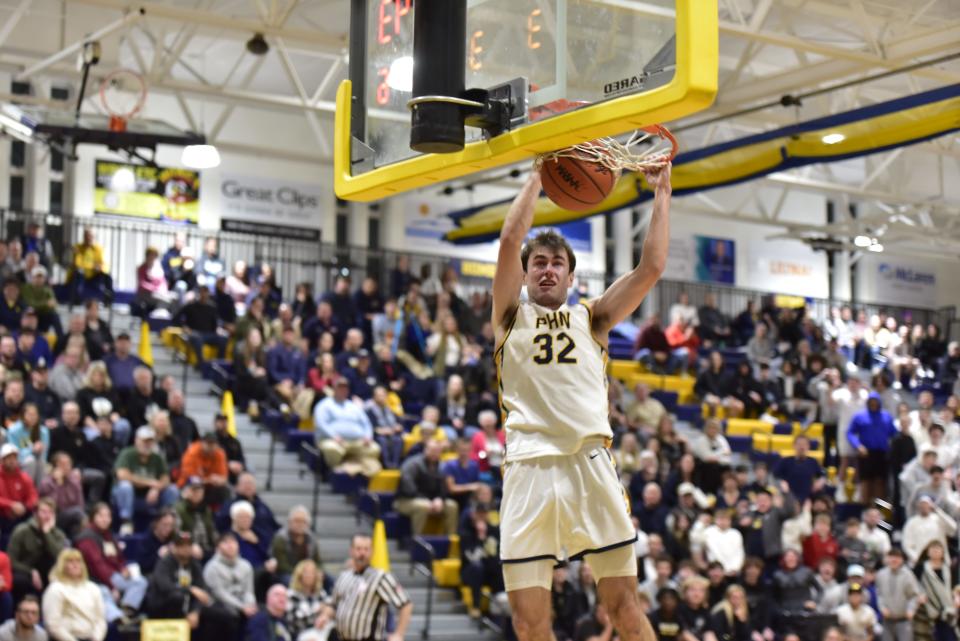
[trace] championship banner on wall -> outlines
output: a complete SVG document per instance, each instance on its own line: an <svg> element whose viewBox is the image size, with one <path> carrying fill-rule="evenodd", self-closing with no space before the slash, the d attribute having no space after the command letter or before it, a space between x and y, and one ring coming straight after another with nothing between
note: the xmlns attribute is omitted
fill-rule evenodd
<svg viewBox="0 0 960 641"><path fill-rule="evenodd" d="M198 225L200 211L200 173L191 170L137 165L125 163L97 160L96 165L94 200L94 213L99 214L124 216L182 224Z"/></svg>

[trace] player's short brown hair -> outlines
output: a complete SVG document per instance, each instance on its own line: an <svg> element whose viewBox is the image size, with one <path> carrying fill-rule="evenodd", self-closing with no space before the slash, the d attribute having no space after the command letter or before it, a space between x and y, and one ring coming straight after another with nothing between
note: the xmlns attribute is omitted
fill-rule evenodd
<svg viewBox="0 0 960 641"><path fill-rule="evenodd" d="M558 252L562 249L566 252L569 265L569 269L571 273L575 270L576 262L576 258L572 248L567 240L560 234L553 230L546 230L539 233L524 245L521 252L521 261L524 272L527 272L529 257L535 249L543 247Z"/></svg>

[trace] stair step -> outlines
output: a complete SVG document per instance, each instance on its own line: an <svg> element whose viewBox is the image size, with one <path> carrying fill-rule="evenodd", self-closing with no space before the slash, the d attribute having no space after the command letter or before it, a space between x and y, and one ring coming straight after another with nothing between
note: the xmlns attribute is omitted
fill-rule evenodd
<svg viewBox="0 0 960 641"><path fill-rule="evenodd" d="M296 454L286 452L283 443L278 441L275 445L272 491L266 491L266 475L269 465L270 436L244 414L237 413L237 436L243 445L248 464L258 477L261 496L282 522L290 507L301 504L311 508L314 479ZM319 486L317 514L317 533L323 558L328 569L338 568L349 556L350 537L358 531L368 532L371 526L366 518L359 526L355 518L355 508L343 495L334 494L326 484ZM220 411L220 400L210 393L212 385L191 368L183 385L183 362L175 359L172 352L161 345L158 336L153 341L156 374L173 376L178 385L185 388L188 413L197 423L201 433L212 425L214 415ZM479 628L467 616L457 590L432 587L430 637L447 641L494 641L500 637L488 630ZM417 572L411 573L412 566L408 552L400 547L397 541L388 541L388 550L392 571L414 604L414 614L405 638L411 641L422 639L430 579ZM114 314L112 326L115 332L128 331L137 339L138 325L131 331L131 318L122 314Z"/></svg>

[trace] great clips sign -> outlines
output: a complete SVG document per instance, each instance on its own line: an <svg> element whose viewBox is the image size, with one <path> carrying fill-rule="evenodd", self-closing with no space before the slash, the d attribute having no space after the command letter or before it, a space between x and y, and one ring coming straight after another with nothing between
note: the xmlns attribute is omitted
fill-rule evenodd
<svg viewBox="0 0 960 641"><path fill-rule="evenodd" d="M326 201L333 198L321 185L269 178L224 173L220 185L220 198L221 226L223 230L250 232L305 239L319 239L324 206L333 206Z"/></svg>

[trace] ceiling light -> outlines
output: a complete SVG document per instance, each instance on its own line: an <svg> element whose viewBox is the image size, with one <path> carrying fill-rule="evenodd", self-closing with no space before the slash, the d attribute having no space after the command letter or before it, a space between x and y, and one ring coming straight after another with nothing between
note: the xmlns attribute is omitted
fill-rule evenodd
<svg viewBox="0 0 960 641"><path fill-rule="evenodd" d="M32 142L33 128L27 124L29 121L24 115L22 111L16 107L8 104L3 106L0 112L0 133L6 134L23 142L28 143Z"/></svg>
<svg viewBox="0 0 960 641"><path fill-rule="evenodd" d="M405 56L395 59L391 64L386 80L387 85L391 88L397 91L408 92L412 92L414 58L411 56Z"/></svg>
<svg viewBox="0 0 960 641"><path fill-rule="evenodd" d="M822 142L826 144L831 145L839 143L845 140L846 136L840 133L832 133L826 135L822 137Z"/></svg>
<svg viewBox="0 0 960 641"><path fill-rule="evenodd" d="M873 243L875 244L870 245L868 249L872 252L883 252L884 248L882 244L878 243Z"/></svg>
<svg viewBox="0 0 960 641"><path fill-rule="evenodd" d="M125 167L121 167L112 174L109 180L109 190L113 192L133 192L136 188L136 177L132 169Z"/></svg>
<svg viewBox="0 0 960 641"><path fill-rule="evenodd" d="M253 37L246 42L246 48L249 53L259 56L265 55L269 50L269 46L262 33L255 33Z"/></svg>
<svg viewBox="0 0 960 641"><path fill-rule="evenodd" d="M854 238L854 242L855 246L863 248L864 247L868 247L872 244L872 240L868 237L864 235L859 235Z"/></svg>
<svg viewBox="0 0 960 641"><path fill-rule="evenodd" d="M189 145L183 149L181 160L182 164L188 168L197 170L214 168L219 166L221 161L220 155L215 146L206 144L201 145Z"/></svg>

